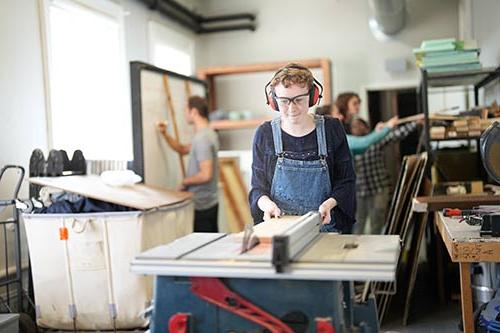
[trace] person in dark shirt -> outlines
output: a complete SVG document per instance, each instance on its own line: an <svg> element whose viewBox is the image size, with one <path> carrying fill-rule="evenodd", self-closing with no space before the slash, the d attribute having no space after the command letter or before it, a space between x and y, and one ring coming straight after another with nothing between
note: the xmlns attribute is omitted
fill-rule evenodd
<svg viewBox="0 0 500 333"><path fill-rule="evenodd" d="M307 68L297 64L289 64L277 72L266 86L266 97L271 108L281 113L278 118L264 123L258 128L254 138L251 189L249 197L252 215L255 223L285 214L294 215L301 215L311 211L319 211L323 224L320 231L349 233L355 220L355 174L352 160L343 126L338 119L313 115L308 112L309 108L318 103L321 96L322 87Z"/></svg>

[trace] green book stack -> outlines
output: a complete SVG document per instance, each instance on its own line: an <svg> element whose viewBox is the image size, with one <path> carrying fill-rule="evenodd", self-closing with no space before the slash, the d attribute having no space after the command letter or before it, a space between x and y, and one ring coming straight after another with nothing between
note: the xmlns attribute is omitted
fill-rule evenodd
<svg viewBox="0 0 500 333"><path fill-rule="evenodd" d="M413 52L416 58L416 64L420 67L424 68L429 72L444 72L455 71L474 70L481 69L481 65L479 61L479 55L480 51L475 41L467 41L457 40L453 38L445 38L447 39L426 40L422 42L420 48L414 49Z"/></svg>

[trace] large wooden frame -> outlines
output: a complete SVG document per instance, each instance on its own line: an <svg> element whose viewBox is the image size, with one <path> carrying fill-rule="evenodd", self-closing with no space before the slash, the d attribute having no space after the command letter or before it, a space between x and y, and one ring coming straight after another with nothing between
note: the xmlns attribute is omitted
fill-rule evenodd
<svg viewBox="0 0 500 333"><path fill-rule="evenodd" d="M171 128L169 132L182 142L190 142L190 130L184 119L184 110L188 96L192 93L206 97L206 82L156 67L152 65L140 62L130 62L131 80L132 114L134 158L132 165L133 170L142 177L146 184L159 186L165 188L174 188L183 178L182 168L178 154L165 144L164 140L157 132L155 122L167 119Z"/></svg>
<svg viewBox="0 0 500 333"><path fill-rule="evenodd" d="M248 199L248 191L241 175L237 160L234 158L219 158L220 178L220 182L222 183L224 192L224 198L226 202L226 215L228 226L230 232L238 232L244 229L245 224L252 224L252 219Z"/></svg>
<svg viewBox="0 0 500 333"><path fill-rule="evenodd" d="M220 76L242 74L248 74L260 72L273 72L291 62L298 63L303 65L311 69L321 69L323 80L323 101L328 104L332 102L332 90L331 67L331 61L327 58L318 59L298 60L256 64L228 66L218 66L202 68L197 71L198 78L206 81L208 85L208 93L209 107L211 111L217 109L216 88L215 79ZM248 128L258 126L262 121L258 119L257 120L233 121L225 121L219 126L215 121L212 127L216 129L227 129Z"/></svg>

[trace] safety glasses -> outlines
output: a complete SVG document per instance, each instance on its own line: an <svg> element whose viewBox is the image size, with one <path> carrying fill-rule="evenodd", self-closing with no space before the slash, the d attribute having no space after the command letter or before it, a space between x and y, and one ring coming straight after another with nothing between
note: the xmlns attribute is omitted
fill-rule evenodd
<svg viewBox="0 0 500 333"><path fill-rule="evenodd" d="M308 100L309 92L304 94L298 95L290 98L286 97L280 97L273 93L275 98L277 102L280 107L289 107L291 103L292 103L298 106L301 105L305 105Z"/></svg>

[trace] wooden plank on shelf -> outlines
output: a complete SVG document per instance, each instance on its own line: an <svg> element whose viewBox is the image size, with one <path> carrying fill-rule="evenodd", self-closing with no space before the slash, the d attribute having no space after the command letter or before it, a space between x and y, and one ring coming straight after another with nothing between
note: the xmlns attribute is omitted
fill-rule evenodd
<svg viewBox="0 0 500 333"><path fill-rule="evenodd" d="M198 77L201 79L206 80L209 76L226 75L242 74L246 73L263 72L271 72L283 67L289 63L293 62L301 64L309 68L318 68L322 67L324 61L329 61L325 59L309 59L307 60L284 61L276 62L255 64L239 65L217 66L205 68L198 70Z"/></svg>
<svg viewBox="0 0 500 333"><path fill-rule="evenodd" d="M260 118L256 119L234 120L215 120L210 122L210 127L215 130L226 130L241 129L245 129L254 128L260 125L266 121L271 120L271 118Z"/></svg>
<svg viewBox="0 0 500 333"><path fill-rule="evenodd" d="M486 194L482 195L472 194L464 194L462 195L458 195L452 196L448 195L428 196L418 197L413 200L413 210L417 212L425 212L438 211L447 208L469 209L481 205L500 205L500 195L494 195Z"/></svg>
<svg viewBox="0 0 500 333"><path fill-rule="evenodd" d="M331 103L333 99L331 86L332 82L331 77L331 60L324 58L319 59L311 59L284 61L267 63L240 65L219 66L202 68L198 70L197 74L198 78L207 81L208 87L208 92L209 110L213 111L217 109L217 105L215 89L215 80L216 76L243 74L262 72L274 72L280 68L292 62L301 64L311 69L320 69L322 73L322 80L324 89L322 103Z"/></svg>

